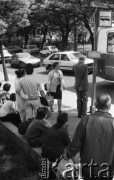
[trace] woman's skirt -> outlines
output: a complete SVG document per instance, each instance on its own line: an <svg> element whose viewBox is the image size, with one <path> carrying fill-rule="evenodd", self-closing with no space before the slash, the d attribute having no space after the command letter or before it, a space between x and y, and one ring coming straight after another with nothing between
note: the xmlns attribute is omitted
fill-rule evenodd
<svg viewBox="0 0 114 180"><path fill-rule="evenodd" d="M57 87L56 92L50 92L50 95L53 96L54 99L62 99L62 91L60 89L60 85L57 85Z"/></svg>

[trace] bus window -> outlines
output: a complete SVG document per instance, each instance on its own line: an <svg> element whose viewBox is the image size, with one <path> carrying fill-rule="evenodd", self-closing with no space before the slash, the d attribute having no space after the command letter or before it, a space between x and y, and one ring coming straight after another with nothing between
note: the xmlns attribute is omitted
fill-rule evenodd
<svg viewBox="0 0 114 180"><path fill-rule="evenodd" d="M107 40L107 52L109 53L113 53L114 51L114 32L110 32L112 33L108 33Z"/></svg>

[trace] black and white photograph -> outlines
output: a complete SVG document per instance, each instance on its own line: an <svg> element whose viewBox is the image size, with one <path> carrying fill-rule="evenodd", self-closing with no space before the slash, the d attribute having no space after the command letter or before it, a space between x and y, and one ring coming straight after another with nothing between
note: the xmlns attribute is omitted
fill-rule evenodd
<svg viewBox="0 0 114 180"><path fill-rule="evenodd" d="M114 180L114 84L114 0L0 0L0 180L95 180Z"/></svg>

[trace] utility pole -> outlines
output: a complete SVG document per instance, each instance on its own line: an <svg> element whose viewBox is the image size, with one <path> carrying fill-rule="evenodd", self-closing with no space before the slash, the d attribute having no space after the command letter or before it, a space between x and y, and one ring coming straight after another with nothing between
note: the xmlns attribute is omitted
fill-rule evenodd
<svg viewBox="0 0 114 180"><path fill-rule="evenodd" d="M7 81L9 80L7 71L5 62L4 57L3 50L2 45L3 47L1 37L0 39L0 51L2 62L3 70L4 76L4 80Z"/></svg>

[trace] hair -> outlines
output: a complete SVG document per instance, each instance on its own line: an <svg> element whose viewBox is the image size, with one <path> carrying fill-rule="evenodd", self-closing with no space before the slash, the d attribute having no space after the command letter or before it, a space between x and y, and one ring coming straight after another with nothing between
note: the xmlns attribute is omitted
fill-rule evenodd
<svg viewBox="0 0 114 180"><path fill-rule="evenodd" d="M11 93L10 96L10 100L14 102L15 100L16 102L16 94L15 93Z"/></svg>
<svg viewBox="0 0 114 180"><path fill-rule="evenodd" d="M36 119L40 120L45 118L46 115L48 111L49 110L45 107L39 107L37 110L37 114Z"/></svg>
<svg viewBox="0 0 114 180"><path fill-rule="evenodd" d="M98 96L97 97L95 105L97 109L104 110L109 109L111 105L111 96L109 94L105 93L102 93Z"/></svg>
<svg viewBox="0 0 114 180"><path fill-rule="evenodd" d="M24 76L25 74L25 69L20 69L16 71L15 72L16 76L17 74L17 78L20 78Z"/></svg>
<svg viewBox="0 0 114 180"><path fill-rule="evenodd" d="M5 83L3 86L3 90L8 92L10 90L11 86L9 83Z"/></svg>
<svg viewBox="0 0 114 180"><path fill-rule="evenodd" d="M84 61L85 59L84 55L83 57L82 55L80 58L79 56L79 61Z"/></svg>
<svg viewBox="0 0 114 180"><path fill-rule="evenodd" d="M57 68L56 67L59 63L60 62L54 62L52 65L53 69Z"/></svg>
<svg viewBox="0 0 114 180"><path fill-rule="evenodd" d="M27 75L29 75L33 73L33 65L30 63L26 65L25 70Z"/></svg>
<svg viewBox="0 0 114 180"><path fill-rule="evenodd" d="M59 114L57 118L57 123L56 124L57 128L61 128L68 120L68 113L64 112L60 114Z"/></svg>

